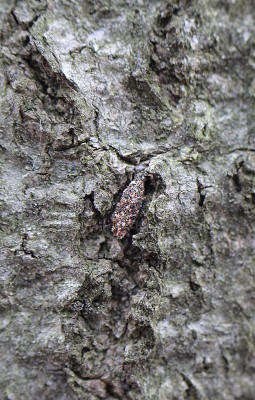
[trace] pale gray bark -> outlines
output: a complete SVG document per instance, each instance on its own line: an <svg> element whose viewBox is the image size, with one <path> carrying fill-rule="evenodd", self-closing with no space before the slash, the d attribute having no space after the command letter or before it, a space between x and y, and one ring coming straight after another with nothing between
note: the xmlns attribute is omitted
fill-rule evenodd
<svg viewBox="0 0 255 400"><path fill-rule="evenodd" d="M1 33L1 184L2 224L1 233L0 398L5 400L156 399L253 400L255 391L254 324L254 303L255 126L255 12L254 1L186 0L89 1L77 0L2 0L0 5ZM111 234L111 215L121 194L132 178L142 169L146 175L146 199L135 228L121 241Z"/></svg>

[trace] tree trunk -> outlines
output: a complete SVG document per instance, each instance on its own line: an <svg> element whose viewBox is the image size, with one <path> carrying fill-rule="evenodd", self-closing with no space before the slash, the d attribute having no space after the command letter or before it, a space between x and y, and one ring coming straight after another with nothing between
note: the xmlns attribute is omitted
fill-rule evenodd
<svg viewBox="0 0 255 400"><path fill-rule="evenodd" d="M100 399L145 400L220 399L253 400L255 395L254 307L255 133L255 14L254 1L186 0L93 1L87 0L2 0L0 6L1 32L1 168L2 240L1 263L1 325L0 400L93 400ZM139 197L134 190L139 181Z"/></svg>

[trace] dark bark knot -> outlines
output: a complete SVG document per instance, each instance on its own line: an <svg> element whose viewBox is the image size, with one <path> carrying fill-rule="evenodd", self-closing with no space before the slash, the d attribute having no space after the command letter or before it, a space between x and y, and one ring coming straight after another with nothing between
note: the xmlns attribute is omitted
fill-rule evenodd
<svg viewBox="0 0 255 400"><path fill-rule="evenodd" d="M133 227L143 203L144 199L144 195L145 187L144 185L145 181L145 177L139 176L133 180L123 192L121 198L116 207L112 220L112 231L113 235L119 239L123 239L131 229Z"/></svg>

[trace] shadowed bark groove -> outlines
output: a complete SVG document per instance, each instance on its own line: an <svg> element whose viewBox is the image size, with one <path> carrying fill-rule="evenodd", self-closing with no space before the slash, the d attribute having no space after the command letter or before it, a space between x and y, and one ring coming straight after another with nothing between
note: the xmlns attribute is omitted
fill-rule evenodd
<svg viewBox="0 0 255 400"><path fill-rule="evenodd" d="M95 400L99 399L146 400L254 400L254 315L255 121L255 14L253 1L187 0L94 1L2 0L0 7L1 37L0 88L1 218L0 317L0 398L6 400ZM142 173L145 178L145 199L133 226L121 240L112 235L112 215L119 200L131 181Z"/></svg>

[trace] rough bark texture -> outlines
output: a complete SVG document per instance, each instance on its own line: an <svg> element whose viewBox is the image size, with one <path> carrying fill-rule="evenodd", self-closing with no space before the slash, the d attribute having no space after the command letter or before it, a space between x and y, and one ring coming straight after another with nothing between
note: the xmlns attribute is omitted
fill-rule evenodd
<svg viewBox="0 0 255 400"><path fill-rule="evenodd" d="M255 173L255 9L253 0L187 0L87 1L81 0L0 0L1 36L1 186L2 222L0 343L0 398L7 400L69 400L84 399L169 400L196 399L253 400L255 391L254 327L255 323L254 267ZM124 190L141 170L145 175L145 200L134 229L120 241L112 235L111 216Z"/></svg>

